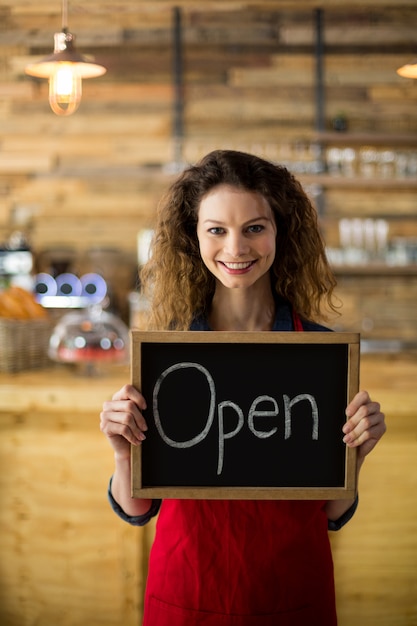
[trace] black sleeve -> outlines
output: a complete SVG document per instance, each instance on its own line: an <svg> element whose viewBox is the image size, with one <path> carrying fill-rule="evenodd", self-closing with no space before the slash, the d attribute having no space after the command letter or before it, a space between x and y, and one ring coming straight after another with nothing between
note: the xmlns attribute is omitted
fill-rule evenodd
<svg viewBox="0 0 417 626"><path fill-rule="evenodd" d="M328 519L328 530L337 531L341 529L344 525L348 523L353 516L356 511L358 504L358 495L357 495L354 502L348 510L338 519L334 521Z"/></svg>
<svg viewBox="0 0 417 626"><path fill-rule="evenodd" d="M109 482L108 493L108 499L113 510L122 520L132 525L137 526L143 526L147 524L150 520L158 514L161 504L162 500L158 499L153 499L149 510L145 514L137 516L131 516L126 513L125 512L116 501L113 496L111 491L112 477Z"/></svg>

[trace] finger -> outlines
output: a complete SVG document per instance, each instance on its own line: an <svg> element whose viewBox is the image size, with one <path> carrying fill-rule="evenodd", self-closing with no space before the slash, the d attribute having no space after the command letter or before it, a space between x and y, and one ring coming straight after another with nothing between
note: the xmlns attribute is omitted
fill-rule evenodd
<svg viewBox="0 0 417 626"><path fill-rule="evenodd" d="M351 415L343 427L343 432L346 433L350 432L363 420L375 416L381 415L380 410L380 404L376 402L369 401L368 403L360 405L356 410L356 412ZM346 410L347 414L349 406Z"/></svg>
<svg viewBox="0 0 417 626"><path fill-rule="evenodd" d="M381 438L385 432L386 428L384 423L381 423L374 431L374 433L370 433L370 437L359 444L358 451L358 458L363 458L374 448Z"/></svg>
<svg viewBox="0 0 417 626"><path fill-rule="evenodd" d="M384 434L386 430L385 424L381 422L371 429L365 431L360 435L353 441L347 444L350 448L358 448L359 456L363 458L372 450Z"/></svg>
<svg viewBox="0 0 417 626"><path fill-rule="evenodd" d="M106 435L106 437L110 440L121 437L127 442L135 446L139 445L145 439L145 435L139 431L137 435L135 435L130 427L117 421L112 423L106 422L104 426L101 427L102 432Z"/></svg>
<svg viewBox="0 0 417 626"><path fill-rule="evenodd" d="M379 439L385 431L384 416L380 413L366 417L360 420L357 426L344 435L343 442L349 445L361 445L363 442L372 437Z"/></svg>
<svg viewBox="0 0 417 626"><path fill-rule="evenodd" d="M139 443L146 438L145 432L147 428L146 422L139 412L139 417L127 412L115 411L108 410L101 413L101 430L109 437L120 435L124 437L132 443Z"/></svg>
<svg viewBox="0 0 417 626"><path fill-rule="evenodd" d="M346 409L346 413L347 417L351 417L357 412L360 407L369 403L371 399L367 391L359 391L354 397L348 405Z"/></svg>
<svg viewBox="0 0 417 626"><path fill-rule="evenodd" d="M353 432L360 433L376 424L380 416L381 416L379 404L377 403L360 408L355 415L344 424L342 430L345 435L352 434Z"/></svg>
<svg viewBox="0 0 417 626"><path fill-rule="evenodd" d="M146 401L142 394L133 385L128 384L125 385L113 395L112 400L131 400L137 404L141 410L145 410L147 406Z"/></svg>
<svg viewBox="0 0 417 626"><path fill-rule="evenodd" d="M148 429L145 418L143 417L142 413L135 402L131 400L117 400L115 401L108 401L103 403L103 413L108 415L110 419L114 419L117 421L123 421L127 424L132 419L142 431L146 431Z"/></svg>

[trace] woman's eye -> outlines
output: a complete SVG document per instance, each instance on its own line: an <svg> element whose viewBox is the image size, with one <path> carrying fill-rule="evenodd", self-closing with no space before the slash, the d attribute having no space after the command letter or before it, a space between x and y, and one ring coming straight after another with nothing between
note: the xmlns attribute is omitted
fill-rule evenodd
<svg viewBox="0 0 417 626"><path fill-rule="evenodd" d="M211 234L216 235L223 234L224 230L223 228L219 227L211 227L208 232Z"/></svg>
<svg viewBox="0 0 417 626"><path fill-rule="evenodd" d="M264 230L264 226L255 224L248 227L248 232L256 234L261 232Z"/></svg>

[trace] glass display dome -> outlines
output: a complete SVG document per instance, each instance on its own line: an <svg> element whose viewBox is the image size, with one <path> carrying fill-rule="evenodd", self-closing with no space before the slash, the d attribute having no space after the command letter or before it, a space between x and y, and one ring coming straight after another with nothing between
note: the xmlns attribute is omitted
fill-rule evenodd
<svg viewBox="0 0 417 626"><path fill-rule="evenodd" d="M129 330L122 320L115 315L104 311L99 305L80 311L68 313L62 317L53 330L50 340L48 354L52 360L63 363L74 363L92 367L100 364L109 363L127 364L129 359Z"/></svg>

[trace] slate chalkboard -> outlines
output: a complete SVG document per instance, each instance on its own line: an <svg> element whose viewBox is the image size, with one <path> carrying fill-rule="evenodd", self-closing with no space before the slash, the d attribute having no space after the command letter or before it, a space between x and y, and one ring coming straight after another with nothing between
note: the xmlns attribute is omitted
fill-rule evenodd
<svg viewBox="0 0 417 626"><path fill-rule="evenodd" d="M359 334L320 332L309 333L189 332L150 332L132 331L132 384L141 390L149 406L144 414L148 425L147 440L139 447L132 446L132 497L275 499L332 499L354 497L356 489L355 452L342 443L346 404L358 390L359 366Z"/></svg>

